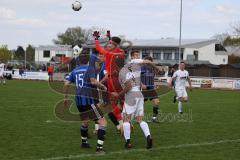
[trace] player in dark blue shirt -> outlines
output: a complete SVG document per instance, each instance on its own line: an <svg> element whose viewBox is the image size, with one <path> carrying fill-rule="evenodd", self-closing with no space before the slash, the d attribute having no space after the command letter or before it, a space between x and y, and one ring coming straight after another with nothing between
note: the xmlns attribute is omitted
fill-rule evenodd
<svg viewBox="0 0 240 160"><path fill-rule="evenodd" d="M157 119L157 118L159 111L159 97L156 90L155 89L154 83L155 71L156 73L155 68L152 67L148 65L146 65L141 68L141 80L143 85L145 89L144 91L143 89L144 101L151 100L153 104L153 113L152 122L158 122ZM153 61L152 57L148 56L143 59Z"/></svg>
<svg viewBox="0 0 240 160"><path fill-rule="evenodd" d="M89 53L86 53L83 51L80 56L79 61L80 59L80 65L75 68L66 78L65 85L65 91L66 95L64 96L67 96L67 91L68 86L72 83L74 83L76 87L76 92L75 99L77 108L80 113L80 117L82 121L81 131L82 145L83 148L89 148L90 146L87 139L89 122L90 120L94 120L98 122L99 126L98 132L97 134L98 138L97 143L97 153L104 153L103 148L104 139L106 126L107 126L107 122L103 116L102 112L98 106L98 96L97 87L106 90L106 87L98 81L97 80L97 69L96 67L99 60L96 55L91 55L89 61Z"/></svg>

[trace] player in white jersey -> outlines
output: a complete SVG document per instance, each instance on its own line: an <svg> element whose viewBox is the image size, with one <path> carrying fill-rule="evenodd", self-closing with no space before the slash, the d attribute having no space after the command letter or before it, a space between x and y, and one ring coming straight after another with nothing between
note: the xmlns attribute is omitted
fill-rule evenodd
<svg viewBox="0 0 240 160"><path fill-rule="evenodd" d="M178 110L181 115L183 113L182 108L182 103L187 102L188 100L188 95L186 89L186 82L190 83L189 84L189 88L191 92L192 89L191 80L190 80L188 71L185 70L185 63L183 62L182 61L179 65L179 70L176 71L173 75L170 81L170 85L172 85L172 81L174 81L175 86L174 84L175 91L177 96L174 97L174 103L177 99L178 101Z"/></svg>
<svg viewBox="0 0 240 160"><path fill-rule="evenodd" d="M143 122L144 110L144 98L142 93L141 90L142 83L141 82L141 64L146 63L153 65L151 61L147 60L142 60L139 55L139 51L132 51L131 56L131 61L122 68L119 74L119 80L121 85L122 83L123 90L121 94L125 95L125 97L123 109L122 114L123 112L123 121L124 119L123 127L124 135L126 142L125 147L128 149L132 147L130 140L131 130L131 126L130 122L132 117L136 118L136 119L140 126L145 136L147 141L147 145L146 148L148 149L152 148L152 140L148 124L144 121ZM130 83L130 85L127 84Z"/></svg>
<svg viewBox="0 0 240 160"><path fill-rule="evenodd" d="M5 64L0 61L0 83L3 83L5 86L6 82L3 74L4 72Z"/></svg>

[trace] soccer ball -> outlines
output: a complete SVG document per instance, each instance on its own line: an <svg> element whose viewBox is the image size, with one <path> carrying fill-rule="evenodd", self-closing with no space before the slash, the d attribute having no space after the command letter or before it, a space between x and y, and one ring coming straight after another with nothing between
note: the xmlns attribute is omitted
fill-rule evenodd
<svg viewBox="0 0 240 160"><path fill-rule="evenodd" d="M75 1L72 5L72 9L75 11L79 11L82 7L82 5L79 1Z"/></svg>
<svg viewBox="0 0 240 160"><path fill-rule="evenodd" d="M74 57L75 57L79 56L83 49L81 46L77 45L76 44L73 48L73 53Z"/></svg>

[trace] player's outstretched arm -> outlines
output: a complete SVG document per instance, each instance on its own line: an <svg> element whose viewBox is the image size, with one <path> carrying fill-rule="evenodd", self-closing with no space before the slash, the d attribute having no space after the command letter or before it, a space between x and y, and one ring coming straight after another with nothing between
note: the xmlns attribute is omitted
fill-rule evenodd
<svg viewBox="0 0 240 160"><path fill-rule="evenodd" d="M95 45L96 49L100 54L104 55L108 53L108 51L101 47L100 44L99 40L95 40Z"/></svg>
<svg viewBox="0 0 240 160"><path fill-rule="evenodd" d="M118 93L119 96L123 96L124 95L132 89L132 82L133 81L129 80L125 82L124 85L124 86L122 91Z"/></svg>
<svg viewBox="0 0 240 160"><path fill-rule="evenodd" d="M108 80L108 76L109 76L107 72L104 77L104 78L99 82L103 84L104 83Z"/></svg>
<svg viewBox="0 0 240 160"><path fill-rule="evenodd" d="M189 88L191 92L192 90L192 86L190 77L188 77Z"/></svg>
<svg viewBox="0 0 240 160"><path fill-rule="evenodd" d="M176 77L174 76L170 78L169 83L169 87L173 87L173 83L176 79Z"/></svg>

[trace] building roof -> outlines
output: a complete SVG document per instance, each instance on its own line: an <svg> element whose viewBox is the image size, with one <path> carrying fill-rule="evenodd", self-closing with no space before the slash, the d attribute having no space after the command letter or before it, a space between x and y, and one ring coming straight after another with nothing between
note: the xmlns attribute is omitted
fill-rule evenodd
<svg viewBox="0 0 240 160"><path fill-rule="evenodd" d="M178 39L168 38L166 39L157 39L153 40L149 39L140 39L130 40L132 43L134 47L177 47L175 48L179 47L179 41ZM182 42L182 47L185 48L200 48L207 45L218 42L214 39L183 39Z"/></svg>
<svg viewBox="0 0 240 160"><path fill-rule="evenodd" d="M50 50L65 51L72 51L73 50L71 45L39 45L41 46L34 48L37 50Z"/></svg>

